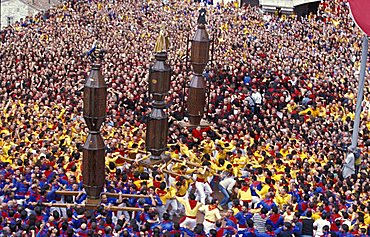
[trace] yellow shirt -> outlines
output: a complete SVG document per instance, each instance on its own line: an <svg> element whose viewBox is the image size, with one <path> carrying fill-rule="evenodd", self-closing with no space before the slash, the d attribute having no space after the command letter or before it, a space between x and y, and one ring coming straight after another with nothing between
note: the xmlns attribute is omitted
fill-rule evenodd
<svg viewBox="0 0 370 237"><path fill-rule="evenodd" d="M179 159L179 154L177 152L173 151L171 152L170 153L170 157L173 159Z"/></svg>
<svg viewBox="0 0 370 237"><path fill-rule="evenodd" d="M321 218L321 214L320 216L321 213L319 212L314 213L312 215L312 219L316 221L317 220Z"/></svg>
<svg viewBox="0 0 370 237"><path fill-rule="evenodd" d="M176 191L176 196L182 197L186 195L189 187L189 181L186 180L184 185L182 185L178 188L176 189L177 193Z"/></svg>
<svg viewBox="0 0 370 237"><path fill-rule="evenodd" d="M286 194L282 195L279 193L278 193L275 198L275 202L281 207L279 208L282 208L284 204L288 204L289 200L290 202L291 196L290 194Z"/></svg>
<svg viewBox="0 0 370 237"><path fill-rule="evenodd" d="M206 168L202 168L198 169L199 172L197 174L197 181L198 179L202 179L206 181L207 181L207 178L212 175L211 171L207 170L204 169Z"/></svg>
<svg viewBox="0 0 370 237"><path fill-rule="evenodd" d="M157 193L161 200L164 206L165 203L166 205L167 200L171 200L171 199L175 198L176 193L176 189L172 187L168 188L170 189L167 189L166 193L162 192L157 192Z"/></svg>
<svg viewBox="0 0 370 237"><path fill-rule="evenodd" d="M186 200L182 198L175 196L176 200L182 204L184 206L185 210L185 215L188 216L192 217L196 217L199 209L202 205L200 202L194 201L197 204L192 208L190 204L190 200Z"/></svg>
<svg viewBox="0 0 370 237"><path fill-rule="evenodd" d="M264 184L261 190L259 192L257 189L257 194L259 195L261 199L264 199L266 194L267 194L270 188L270 186L268 184Z"/></svg>
<svg viewBox="0 0 370 237"><path fill-rule="evenodd" d="M204 211L204 219L212 222L216 222L216 221L221 219L222 218L220 212L218 208L211 209L210 206L211 205L207 205L203 206L198 210L203 211Z"/></svg>
<svg viewBox="0 0 370 237"><path fill-rule="evenodd" d="M236 157L235 156L233 163L236 165L238 165L238 167L243 167L247 162L247 157L243 156L239 157L240 158Z"/></svg>
<svg viewBox="0 0 370 237"><path fill-rule="evenodd" d="M3 162L12 163L12 160L10 156L6 155L0 155L0 160Z"/></svg>
<svg viewBox="0 0 370 237"><path fill-rule="evenodd" d="M238 192L237 196L238 198L239 199L243 201L250 201L252 200L252 196L250 188L248 186L248 189L246 190L239 189Z"/></svg>
<svg viewBox="0 0 370 237"><path fill-rule="evenodd" d="M214 142L212 140L208 142L207 140L203 140L201 143L201 146L203 146L204 150L203 152L207 154L211 154L214 148Z"/></svg>

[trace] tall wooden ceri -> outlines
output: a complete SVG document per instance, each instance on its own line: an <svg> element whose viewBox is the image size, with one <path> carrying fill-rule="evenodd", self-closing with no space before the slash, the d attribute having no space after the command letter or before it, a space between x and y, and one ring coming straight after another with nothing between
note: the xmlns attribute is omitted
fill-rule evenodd
<svg viewBox="0 0 370 237"><path fill-rule="evenodd" d="M167 57L167 51L169 47L169 41L165 34L163 25L156 43L154 51L155 57L155 61L149 70L149 78L148 82L149 86L149 91L152 101L152 109L147 121L146 144L146 149L150 152L151 164L155 164L155 161L160 161L166 158L163 154L167 148L168 130L168 117L164 110L166 105L165 100L165 96L167 95L170 88L171 72L172 70L166 61Z"/></svg>
<svg viewBox="0 0 370 237"><path fill-rule="evenodd" d="M105 180L105 146L104 141L100 133L100 129L106 117L107 86L101 71L101 59L96 62L92 63L92 67L89 75L86 80L84 88L83 107L83 115L88 128L89 129L87 138L83 147L83 169L82 171L83 185L87 195L86 205L97 206L100 202L100 195L103 191Z"/></svg>
<svg viewBox="0 0 370 237"><path fill-rule="evenodd" d="M56 195L77 196L85 192L87 194L87 198L84 204L80 204L78 205L87 208L85 209L94 210L101 204L101 196L103 192L105 183L105 144L100 132L101 127L106 118L107 100L107 86L101 71L101 67L104 50L100 50L96 40L96 45L88 53L92 60L90 73L85 82L83 102L83 115L89 131L83 149L82 175L84 191L72 191L60 190L56 191ZM124 198L142 198L149 197L146 195L127 194L111 193L104 193L107 197ZM108 206L109 210L124 211L137 211L142 210L142 208L119 206ZM78 204L72 203L42 203L42 205L65 208ZM134 161L128 160L129 163Z"/></svg>
<svg viewBox="0 0 370 237"><path fill-rule="evenodd" d="M190 58L192 67L193 75L189 85L189 91L187 105L190 126L199 126L204 115L204 110L206 102L206 84L203 72L209 60L210 40L208 34L206 30L206 11L203 7L199 13L197 29L193 38L191 41L191 53Z"/></svg>

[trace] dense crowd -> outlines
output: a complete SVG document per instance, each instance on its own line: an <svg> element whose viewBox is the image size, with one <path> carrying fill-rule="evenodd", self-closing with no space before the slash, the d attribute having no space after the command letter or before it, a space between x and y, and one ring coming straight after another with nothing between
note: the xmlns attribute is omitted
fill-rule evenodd
<svg viewBox="0 0 370 237"><path fill-rule="evenodd" d="M205 72L209 88L206 118L211 127L189 129L179 126L179 121L186 117L186 84L192 74L186 64L187 39L193 35L200 4L188 1L69 1L60 6L24 19L0 32L0 74L2 79L0 90L0 202L0 236L252 236L369 236L370 206L369 142L370 114L369 85L365 83L365 94L359 140L360 153L349 149L354 116L361 44L361 36L349 15L349 9L345 0L323 0L317 13L302 17L263 13L259 9L235 4L219 4L207 7L207 30L215 42L213 56ZM146 198L101 197L101 204L96 211L85 210L83 206L86 196L83 192L77 197L56 195L57 190L83 191L81 172L82 148L87 130L82 114L82 88L90 67L88 59L82 57L97 38L107 51L102 68L108 87L108 117L101 131L106 143L106 191L127 194L145 194ZM150 102L147 92L148 67L153 61L154 42L164 23L171 43L168 62L173 69L170 91L166 99L170 125L168 153L172 158L181 160L150 169L141 166L139 162L125 163L124 157L142 159L145 154L145 123L150 110ZM111 205L126 207L141 207L142 212L113 211ZM70 203L67 208L52 207L52 203ZM178 174L167 175L162 169L168 169ZM200 211L205 217L199 218Z"/></svg>

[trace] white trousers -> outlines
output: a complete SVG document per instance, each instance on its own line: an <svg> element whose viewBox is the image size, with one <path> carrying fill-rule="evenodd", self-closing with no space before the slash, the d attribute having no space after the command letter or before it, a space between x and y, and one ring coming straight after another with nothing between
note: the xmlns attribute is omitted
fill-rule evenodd
<svg viewBox="0 0 370 237"><path fill-rule="evenodd" d="M197 191L198 196L199 194L199 199L202 204L205 205L205 201L207 195L208 197L213 191L210 186L209 183L205 182L198 182L198 180L195 184Z"/></svg>
<svg viewBox="0 0 370 237"><path fill-rule="evenodd" d="M189 228L187 229L193 230L195 228L196 224L196 219L191 218L187 217L186 217L184 221L180 224L180 227Z"/></svg>
<svg viewBox="0 0 370 237"><path fill-rule="evenodd" d="M210 222L206 220L204 220L203 224L205 233L208 234L209 234L209 232L211 229L215 229L215 223Z"/></svg>

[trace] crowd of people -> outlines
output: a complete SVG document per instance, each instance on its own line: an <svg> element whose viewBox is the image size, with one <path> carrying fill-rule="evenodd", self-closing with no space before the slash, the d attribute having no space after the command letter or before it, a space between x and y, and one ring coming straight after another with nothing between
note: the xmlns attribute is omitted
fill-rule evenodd
<svg viewBox="0 0 370 237"><path fill-rule="evenodd" d="M265 13L257 8L230 3L207 7L207 30L214 42L213 56L205 71L208 87L206 117L211 127L190 129L179 126L179 122L186 117L187 83L192 76L186 62L187 41L193 35L200 5L190 1L67 1L60 6L20 20L0 32L0 74L2 79L0 90L0 236L246 236L369 236L370 206L369 142L370 114L369 85L366 81L358 145L360 153L349 149L353 124L361 47L361 34L350 17L346 0L322 0L317 13L302 17ZM81 171L82 149L87 130L82 114L82 89L90 67L89 60L82 56L98 38L106 52L101 69L108 85L108 101L107 118L102 130L106 146L106 192L147 195L145 198L101 197L101 205L94 211L84 209L85 193L75 197L56 194L57 190L83 191ZM136 162L126 162L125 157L141 160L145 154L145 123L151 107L147 89L147 80L156 38L163 23L171 42L168 61L172 68L171 88L166 98L169 121L168 153L173 160L159 167L147 168ZM138 207L143 211L114 211L111 206ZM52 207L57 202L69 203L67 208ZM349 154L355 159L354 164L348 165Z"/></svg>

